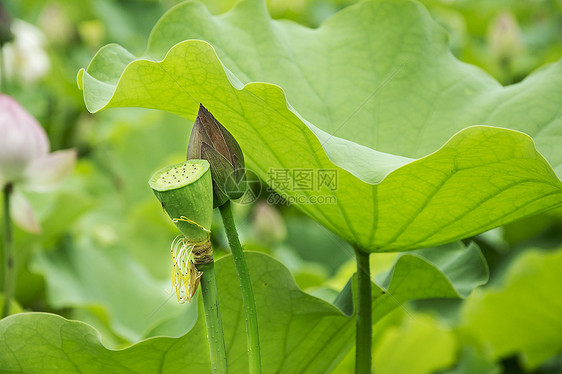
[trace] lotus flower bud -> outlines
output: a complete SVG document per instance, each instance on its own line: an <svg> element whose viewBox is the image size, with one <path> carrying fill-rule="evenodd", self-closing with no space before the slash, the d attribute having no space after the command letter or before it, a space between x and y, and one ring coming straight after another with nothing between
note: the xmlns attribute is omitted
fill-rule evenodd
<svg viewBox="0 0 562 374"><path fill-rule="evenodd" d="M23 182L26 177L25 171L33 162L46 156L49 150L49 144L47 136L44 130L38 122L15 100L11 97L6 95L0 94L0 181L4 183L18 183Z"/></svg>
<svg viewBox="0 0 562 374"><path fill-rule="evenodd" d="M253 212L252 225L256 233L257 238L269 245L273 243L281 243L287 236L287 229L282 215L275 207L265 202L259 202L255 207Z"/></svg>
<svg viewBox="0 0 562 374"><path fill-rule="evenodd" d="M230 132L216 120L210 112L200 105L198 114L191 133L187 153L187 159L203 159L209 161L213 183L213 208L221 206L229 200L241 198L246 189L246 180L244 159L242 151L239 145Z"/></svg>
<svg viewBox="0 0 562 374"><path fill-rule="evenodd" d="M492 57L501 62L504 60L511 60L521 54L524 48L522 38L521 31L517 22L517 21L511 12L501 12L495 19L491 21L488 31L488 43Z"/></svg>

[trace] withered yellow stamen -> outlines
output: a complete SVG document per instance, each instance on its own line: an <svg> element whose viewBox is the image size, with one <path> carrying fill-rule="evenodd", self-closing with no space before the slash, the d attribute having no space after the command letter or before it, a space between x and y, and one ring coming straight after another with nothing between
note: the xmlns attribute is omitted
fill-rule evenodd
<svg viewBox="0 0 562 374"><path fill-rule="evenodd" d="M195 266L192 261L192 254L195 244L190 242L184 237L180 235L173 240L171 245L172 259L171 291L175 291L178 302L183 304L186 300L189 302L195 294L201 278L202 274Z"/></svg>
<svg viewBox="0 0 562 374"><path fill-rule="evenodd" d="M180 222L186 222L196 226L200 228L209 233L210 233L210 230L201 225L194 221L184 216L179 217L181 218L174 218L171 220L175 223Z"/></svg>

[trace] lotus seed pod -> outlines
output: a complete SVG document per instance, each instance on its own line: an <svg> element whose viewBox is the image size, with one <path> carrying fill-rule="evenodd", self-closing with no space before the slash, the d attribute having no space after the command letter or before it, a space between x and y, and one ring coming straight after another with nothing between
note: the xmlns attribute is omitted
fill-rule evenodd
<svg viewBox="0 0 562 374"><path fill-rule="evenodd" d="M215 208L221 206L228 200L241 198L246 189L246 180L244 159L242 151L239 145L230 132L216 120L212 114L201 105L191 133L188 148L187 156L188 160L195 159L203 159L209 161L213 183L213 190L214 200L213 205Z"/></svg>
<svg viewBox="0 0 562 374"><path fill-rule="evenodd" d="M209 232L212 220L213 200L213 189L209 163L204 160L190 160L181 163L168 166L156 172L150 179L149 184L166 212L174 222L186 239L193 243L207 243L209 238Z"/></svg>

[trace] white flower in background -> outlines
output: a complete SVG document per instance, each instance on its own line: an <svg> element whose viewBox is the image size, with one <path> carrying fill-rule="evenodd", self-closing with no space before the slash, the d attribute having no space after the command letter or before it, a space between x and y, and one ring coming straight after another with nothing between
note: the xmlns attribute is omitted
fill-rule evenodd
<svg viewBox="0 0 562 374"><path fill-rule="evenodd" d="M51 189L68 176L74 166L76 158L76 150L65 150L49 153L49 141L43 128L18 102L9 96L0 93L0 187L3 189L10 184L13 188L10 214L13 220L22 228L29 232L38 233L41 229L31 207L20 190L25 190L41 192Z"/></svg>
<svg viewBox="0 0 562 374"><path fill-rule="evenodd" d="M38 25L47 38L50 45L63 46L70 43L75 36L75 31L74 26L67 15L63 5L56 2L48 2L45 6L38 19Z"/></svg>
<svg viewBox="0 0 562 374"><path fill-rule="evenodd" d="M11 28L14 38L12 42L6 44L3 48L6 73L10 78L16 76L26 83L31 83L35 82L47 74L50 68L50 61L45 49L46 39L40 29L26 22L17 19L12 21Z"/></svg>

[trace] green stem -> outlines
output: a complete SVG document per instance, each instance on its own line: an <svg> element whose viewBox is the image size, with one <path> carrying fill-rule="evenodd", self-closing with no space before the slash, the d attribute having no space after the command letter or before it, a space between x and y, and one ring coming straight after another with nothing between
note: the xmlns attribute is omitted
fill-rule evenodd
<svg viewBox="0 0 562 374"><path fill-rule="evenodd" d="M13 188L12 184L8 183L3 187L3 206L4 228L4 246L3 244L4 251L3 255L4 261L3 260L4 278L3 288L4 298L4 305L2 314L2 318L7 317L10 313L10 306L14 288L14 263L12 243L12 230L10 216L10 197Z"/></svg>
<svg viewBox="0 0 562 374"><path fill-rule="evenodd" d="M9 92L8 91L8 85L6 79L6 74L4 57L4 53L1 47L0 48L0 92L5 93Z"/></svg>
<svg viewBox="0 0 562 374"><path fill-rule="evenodd" d="M203 302L207 328L207 333L209 344L212 369L212 373L223 374L227 374L227 363L223 329L218 300L218 296L214 266L214 261L206 264L197 265L198 270L202 272L201 282Z"/></svg>
<svg viewBox="0 0 562 374"><path fill-rule="evenodd" d="M231 204L229 200L219 208L227 236L230 245L235 266L239 280L245 312L248 350L249 370L249 374L259 374L261 370L260 348L259 341L258 324L256 308L251 282L243 251L238 236L232 213Z"/></svg>
<svg viewBox="0 0 562 374"><path fill-rule="evenodd" d="M357 305L356 328L356 374L366 374L371 373L372 357L372 311L371 288L369 254L362 251L355 247L357 267Z"/></svg>

